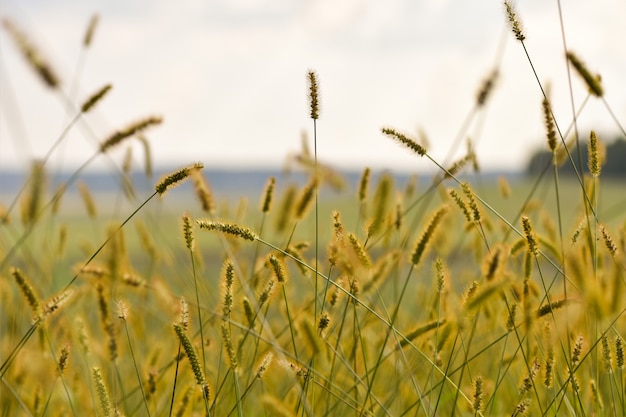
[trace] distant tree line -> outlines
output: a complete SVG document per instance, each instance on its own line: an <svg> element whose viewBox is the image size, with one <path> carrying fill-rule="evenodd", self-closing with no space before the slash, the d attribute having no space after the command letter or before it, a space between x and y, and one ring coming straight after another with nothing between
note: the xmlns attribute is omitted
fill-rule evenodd
<svg viewBox="0 0 626 417"><path fill-rule="evenodd" d="M609 177L613 178L626 179L626 141L623 137L617 136L611 143L606 145L605 157L601 172L601 177ZM527 173L531 175L539 174L545 170L547 166L552 164L552 155L550 151L546 150L541 150L534 153L527 166ZM570 153L578 171L588 174L587 157L588 159L587 142L587 137L581 137L581 154L579 158L577 146L569 148ZM563 162L559 168L559 174L567 176L575 174L569 159L566 155ZM582 160L582 168L580 163Z"/></svg>

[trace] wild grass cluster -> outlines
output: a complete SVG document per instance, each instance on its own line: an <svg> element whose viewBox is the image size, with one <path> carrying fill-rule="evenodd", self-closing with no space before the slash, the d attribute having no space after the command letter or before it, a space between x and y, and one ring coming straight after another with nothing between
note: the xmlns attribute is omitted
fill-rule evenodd
<svg viewBox="0 0 626 417"><path fill-rule="evenodd" d="M582 131L575 123L554 118L547 87L537 79L544 98L536 106L543 109L547 148L554 154L551 162L524 195L504 178L499 185L480 185L479 157L469 145L467 154L448 166L431 157L427 145L394 127L381 126L381 140L392 140L417 158L428 158L439 171L427 181L400 183L390 174L364 169L357 187L349 192L340 208L327 208L322 192L341 183L340 174L317 160L317 123L323 123L318 73L306 73L310 109L312 150L304 149L296 159L308 179L303 185L271 177L256 204L234 206L215 197L201 162L192 163L155 182L153 190L143 198L129 178L130 158L119 164L108 151L138 137L149 151L145 132L159 127L161 117L147 116L94 143L94 155L62 184L51 187L46 162L68 132L103 99L112 86L105 86L71 108L77 113L43 159L34 162L20 192L0 208L0 415L5 416L258 416L521 416L626 416L626 375L624 371L624 338L626 334L626 219L622 205L617 216L602 219L599 198L602 187L602 141L594 131ZM133 207L126 213L119 206L112 215L99 213L100 197L79 180L82 172L95 158L109 158L121 182L119 198ZM6 20L4 26L40 78L54 93L64 96L55 73L16 24ZM574 162L573 144L588 142L588 170L577 173L575 198L564 202L557 167ZM590 92L587 100L604 100L601 80L571 51L562 54ZM194 194L186 211L174 213L166 209L167 193L185 180ZM521 19L507 1L505 13L518 46L533 65ZM87 214L80 227L63 215L64 202L75 187ZM498 69L479 88L471 115L488 105ZM513 195L519 205L509 214L495 208ZM96 25L93 20L83 43L87 50ZM566 206L578 209L575 218L564 214ZM548 190L552 204L538 194L540 189Z"/></svg>

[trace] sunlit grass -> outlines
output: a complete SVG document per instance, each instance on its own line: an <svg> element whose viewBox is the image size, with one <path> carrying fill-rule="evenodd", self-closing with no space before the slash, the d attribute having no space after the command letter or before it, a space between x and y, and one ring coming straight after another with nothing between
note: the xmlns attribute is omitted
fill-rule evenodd
<svg viewBox="0 0 626 417"><path fill-rule="evenodd" d="M125 181L114 196L82 191L82 198L46 184L45 160L34 164L23 189L6 205L0 240L0 409L3 415L305 415L309 416L494 415L623 415L626 411L623 340L626 331L625 212L622 183L603 180L600 161L590 161L592 177L581 171L578 178L565 180L548 168L542 178L511 178L508 186L484 179L476 168L479 159L470 146L466 155L451 165L434 159L418 140L385 126L380 140L394 140L416 157L431 160L435 172L411 187L391 175L366 171L360 184L340 188L341 176L305 148L294 160L307 177L305 184L292 183L288 176L276 178L271 193L261 190L254 196L215 198L198 162L171 173L144 191ZM308 72L314 144L328 140L316 133L316 123L323 123L323 108L317 98L317 74ZM107 157L106 150L147 127L138 122L111 134L94 157ZM471 116L483 111L494 83L491 76L479 91ZM523 29L513 8L507 7L508 18L525 54ZM599 81L587 72L583 77L593 96L602 97ZM561 152L560 134L546 125L550 149ZM50 68L34 61L35 68L50 85ZM191 176L193 181L185 190L169 190ZM70 187L79 176L82 166L63 186ZM127 179L127 166L113 173Z"/></svg>

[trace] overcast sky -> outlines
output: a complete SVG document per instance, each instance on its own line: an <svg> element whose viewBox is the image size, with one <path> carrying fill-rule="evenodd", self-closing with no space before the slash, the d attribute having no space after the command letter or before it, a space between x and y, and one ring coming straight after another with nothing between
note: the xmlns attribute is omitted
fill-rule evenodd
<svg viewBox="0 0 626 417"><path fill-rule="evenodd" d="M94 153L93 140L100 140L128 123L149 115L162 115L164 124L147 132L156 164L183 164L200 160L210 167L249 167L280 166L288 154L299 151L301 131L312 132L307 100L306 72L310 67L318 73L321 92L321 114L318 123L318 158L339 168L423 170L433 165L412 155L379 133L384 125L412 134L423 131L429 139L429 153L443 162L461 130L463 141L471 136L484 169L522 169L533 150L544 145L541 94L523 49L508 31L501 1L391 0L203 0L199 1L143 0L134 1L0 0L0 14L22 28L60 75L63 93L69 94L73 82L79 83L74 99L79 103L101 86L110 82L114 89L85 120L95 135L90 140L85 130L77 127L53 157L53 164L77 165ZM43 157L70 118L58 94L48 91L25 63L4 29L0 35L0 166L25 166L31 158ZM561 0L567 46L578 54L592 71L601 73L608 103L621 124L626 124L626 8L625 0ZM564 130L572 118L557 1L519 0L516 7L526 30L528 51L541 81L550 81L557 120ZM587 104L579 118L580 132L586 136L591 128L611 136L618 131L603 103L594 99ZM473 106L479 85L496 65L501 74L488 107L463 131L463 123ZM80 66L81 44L88 21L95 12L101 17L92 44ZM574 106L579 106L586 96L586 87L573 75ZM459 158L465 151L464 141L453 154ZM141 147L134 145L135 159L141 161ZM112 154L121 161L123 149Z"/></svg>

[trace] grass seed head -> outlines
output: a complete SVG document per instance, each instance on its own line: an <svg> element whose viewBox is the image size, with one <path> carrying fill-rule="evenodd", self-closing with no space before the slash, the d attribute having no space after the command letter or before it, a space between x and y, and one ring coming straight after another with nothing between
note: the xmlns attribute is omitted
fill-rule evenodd
<svg viewBox="0 0 626 417"><path fill-rule="evenodd" d="M600 174L603 161L604 157L603 158L602 146L599 142L596 133L592 130L590 133L588 141L588 167L590 174L594 177L598 177Z"/></svg>
<svg viewBox="0 0 626 417"><path fill-rule="evenodd" d="M479 413L483 406L482 401L484 394L484 384L482 376L478 374L474 381L474 390L472 408L475 413Z"/></svg>
<svg viewBox="0 0 626 417"><path fill-rule="evenodd" d="M61 83L55 72L39 51L26 35L9 19L3 19L2 22L5 29L13 39L28 63L39 76L46 86L52 89L57 89Z"/></svg>
<svg viewBox="0 0 626 417"><path fill-rule="evenodd" d="M299 195L298 199L295 205L295 210L294 214L296 219L300 220L304 218L308 212L314 200L315 193L318 186L318 182L317 177L313 176L305 187L301 191Z"/></svg>
<svg viewBox="0 0 626 417"><path fill-rule="evenodd" d="M178 338L183 348L192 368L196 381L197 385L205 386L206 382L205 377L199 360L195 349L186 333L180 324L176 323L173 327Z"/></svg>
<svg viewBox="0 0 626 417"><path fill-rule="evenodd" d="M282 259L278 257L273 254L270 254L268 260L270 264L278 282L284 284L288 279L287 270Z"/></svg>
<svg viewBox="0 0 626 417"><path fill-rule="evenodd" d="M200 228L211 231L216 231L224 233L243 238L243 239L251 241L258 239L257 235L249 229L235 224L229 223L217 222L205 220L197 220L197 223Z"/></svg>
<svg viewBox="0 0 626 417"><path fill-rule="evenodd" d="M192 225L190 216L186 213L182 216L183 235L184 239L187 249L193 252L194 248L195 239L194 238L193 225Z"/></svg>
<svg viewBox="0 0 626 417"><path fill-rule="evenodd" d="M616 364L617 369L624 369L625 363L624 344L624 340L621 336L617 335L615 339Z"/></svg>
<svg viewBox="0 0 626 417"><path fill-rule="evenodd" d="M544 126L545 126L548 144L548 147L552 153L556 152L557 146L557 136L555 127L555 123L552 112L552 108L550 100L548 96L549 92L546 86L546 95L542 101L542 105L544 120Z"/></svg>
<svg viewBox="0 0 626 417"><path fill-rule="evenodd" d="M467 199L469 208L472 214L472 220L477 223L481 222L482 217L481 213L479 209L475 198L474 193L468 183L465 182L460 185Z"/></svg>
<svg viewBox="0 0 626 417"><path fill-rule="evenodd" d="M194 172L203 169L204 165L201 163L196 163L189 166L180 169L164 177L160 182L155 185L155 190L158 194L162 196L166 191L182 182L182 181L186 179Z"/></svg>
<svg viewBox="0 0 626 417"><path fill-rule="evenodd" d="M162 117L151 116L132 123L123 129L112 134L100 144L100 152L104 153L113 147L119 144L126 139L144 131L148 128L162 123Z"/></svg>
<svg viewBox="0 0 626 417"><path fill-rule="evenodd" d="M425 148L412 139L405 135L399 132L392 128L385 127L381 129L382 133L390 137L419 155L420 156L424 156L427 152Z"/></svg>
<svg viewBox="0 0 626 417"><path fill-rule="evenodd" d="M420 262L425 253L428 246L431 241L438 226L441 222L441 220L448 210L448 206L444 205L436 211L427 226L421 237L417 243L412 255L411 261L414 266L418 266Z"/></svg>
<svg viewBox="0 0 626 417"><path fill-rule="evenodd" d="M523 42L526 38L522 24L520 20L518 19L516 11L512 4L508 1L504 2L507 18L511 29L515 37L518 41Z"/></svg>
<svg viewBox="0 0 626 417"><path fill-rule="evenodd" d="M593 76L581 59L579 59L577 55L570 51L568 51L566 55L567 59L581 77L587 86L591 94L597 97L602 97L604 93L603 88L601 84L601 77L598 75Z"/></svg>
<svg viewBox="0 0 626 417"><path fill-rule="evenodd" d="M223 342L226 353L231 369L235 370L238 366L238 362L233 344L231 332L229 327L226 323L222 323L221 328Z"/></svg>
<svg viewBox="0 0 626 417"><path fill-rule="evenodd" d="M57 367L57 371L59 375L63 375L69 364L69 356L71 349L71 347L69 343L65 343L61 349L61 350L58 361Z"/></svg>
<svg viewBox="0 0 626 417"><path fill-rule="evenodd" d="M607 334L605 333L601 336L602 356L605 371L609 374L613 372L613 366L612 355Z"/></svg>
<svg viewBox="0 0 626 417"><path fill-rule="evenodd" d="M523 227L523 230L526 240L528 251L531 255L538 256L538 246L537 241L530 219L526 216L522 216L521 219Z"/></svg>
<svg viewBox="0 0 626 417"><path fill-rule="evenodd" d="M261 209L262 213L267 213L270 211L275 187L276 179L275 177L270 177L267 182L265 187L261 201Z"/></svg>
<svg viewBox="0 0 626 417"><path fill-rule="evenodd" d="M107 84L101 88L93 94L82 104L81 109L81 113L88 113L92 109L101 101L104 97L112 88L112 84Z"/></svg>
<svg viewBox="0 0 626 417"><path fill-rule="evenodd" d="M222 268L222 272L223 292L224 291L222 309L223 307L223 316L226 318L230 317L231 312L233 305L233 287L235 274L234 265L230 259L226 259Z"/></svg>
<svg viewBox="0 0 626 417"><path fill-rule="evenodd" d="M99 21L99 16L98 14L94 14L91 18L88 25L83 41L83 47L88 48L91 44L93 40L94 33Z"/></svg>
<svg viewBox="0 0 626 417"><path fill-rule="evenodd" d="M310 108L310 116L313 120L317 120L319 117L319 90L318 79L317 74L312 70L307 71L307 76L309 87L308 95Z"/></svg>
<svg viewBox="0 0 626 417"><path fill-rule="evenodd" d="M617 253L617 247L605 226L601 226L600 229L606 247L611 255L611 256L615 256Z"/></svg>
<svg viewBox="0 0 626 417"><path fill-rule="evenodd" d="M21 270L17 268L11 268L11 274L14 278L22 293L26 299L33 313L34 321L38 321L43 315L43 310L40 303L39 298L35 293L32 286L29 281L27 277L23 274Z"/></svg>
<svg viewBox="0 0 626 417"><path fill-rule="evenodd" d="M216 211L216 204L214 195L208 181L207 180L200 170L192 170L190 174L194 189L197 196L201 204L202 210L208 214L213 215Z"/></svg>
<svg viewBox="0 0 626 417"><path fill-rule="evenodd" d="M99 368L94 366L92 369L92 375L96 386L96 390L102 411L105 417L111 417L112 413L112 407L109 395Z"/></svg>
<svg viewBox="0 0 626 417"><path fill-rule="evenodd" d="M271 364L274 358L274 354L270 351L270 352L266 353L261 360L257 368L256 375L255 373L256 378L261 379Z"/></svg>
<svg viewBox="0 0 626 417"><path fill-rule="evenodd" d="M352 233L348 233L348 238L350 245L354 253L362 266L368 269L371 269L372 262L370 257L356 235Z"/></svg>
<svg viewBox="0 0 626 417"><path fill-rule="evenodd" d="M371 174L371 169L367 166L362 173L361 177L360 177L357 196L360 203L365 203L367 199L368 195L368 191Z"/></svg>
<svg viewBox="0 0 626 417"><path fill-rule="evenodd" d="M489 75L483 82L479 91L477 95L476 102L477 106L480 107L484 106L491 94L495 86L498 76L498 70L493 70Z"/></svg>

